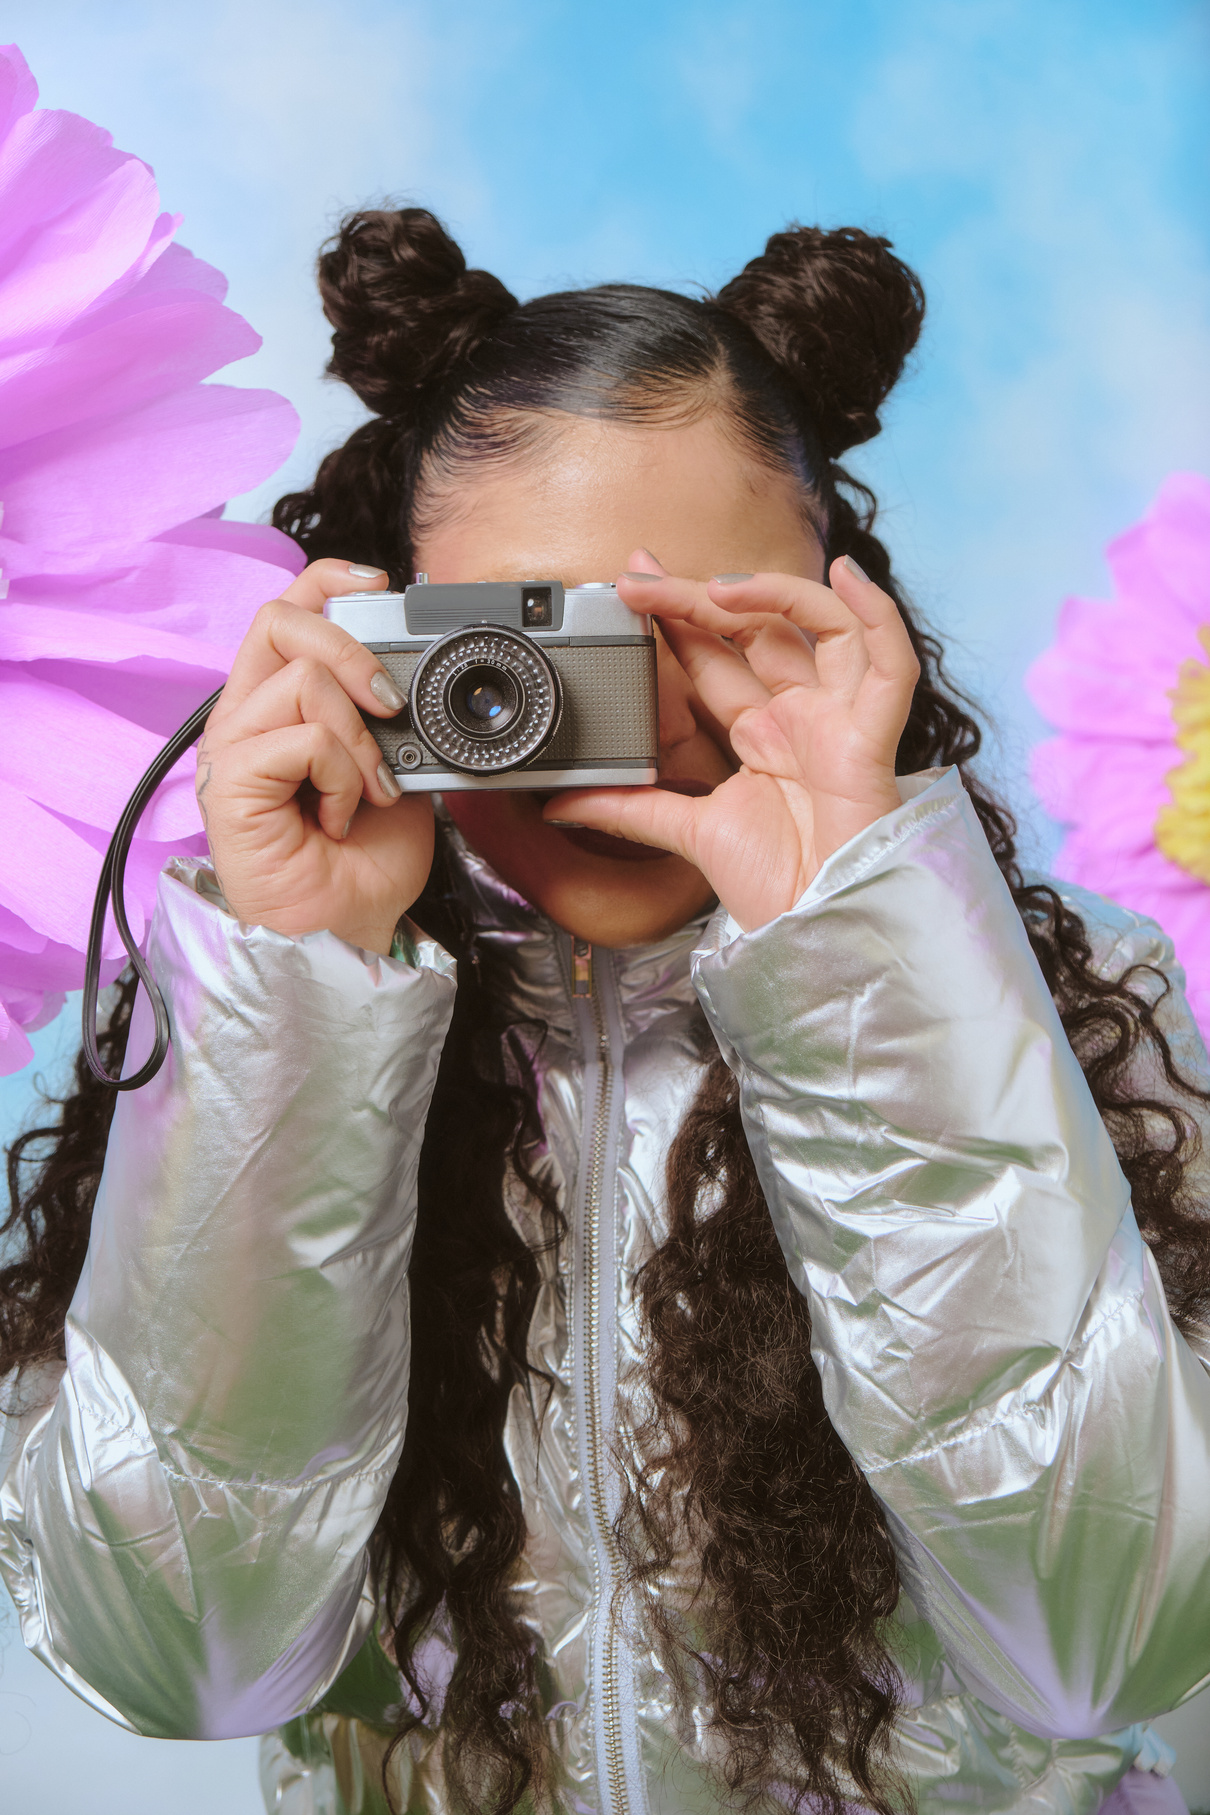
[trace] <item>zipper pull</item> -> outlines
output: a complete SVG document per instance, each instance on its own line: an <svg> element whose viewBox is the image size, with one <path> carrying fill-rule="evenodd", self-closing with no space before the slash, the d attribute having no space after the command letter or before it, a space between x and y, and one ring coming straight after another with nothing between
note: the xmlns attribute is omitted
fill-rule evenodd
<svg viewBox="0 0 1210 1815"><path fill-rule="evenodd" d="M583 997L591 997L593 989L592 960L592 947L590 942L574 936L572 940L572 964L573 996L578 998Z"/></svg>

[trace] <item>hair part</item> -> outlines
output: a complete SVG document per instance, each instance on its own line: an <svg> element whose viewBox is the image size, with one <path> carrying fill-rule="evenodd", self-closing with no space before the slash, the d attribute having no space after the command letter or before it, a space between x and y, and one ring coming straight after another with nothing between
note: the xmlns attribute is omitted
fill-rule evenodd
<svg viewBox="0 0 1210 1815"><path fill-rule="evenodd" d="M724 432L769 470L794 478L812 531L825 538L832 454L878 433L878 410L916 344L924 314L920 283L883 240L851 229L796 228L771 238L765 251L713 299L623 283L559 292L520 303L490 274L472 269L431 213L414 208L354 213L319 256L320 288L334 331L330 372L380 414L322 463L312 488L280 499L273 520L316 558L327 554L370 561L404 584L416 569L416 543L446 512L469 472L545 452L561 418L577 417L661 427L715 416ZM357 538L356 547L331 539L336 523Z"/></svg>

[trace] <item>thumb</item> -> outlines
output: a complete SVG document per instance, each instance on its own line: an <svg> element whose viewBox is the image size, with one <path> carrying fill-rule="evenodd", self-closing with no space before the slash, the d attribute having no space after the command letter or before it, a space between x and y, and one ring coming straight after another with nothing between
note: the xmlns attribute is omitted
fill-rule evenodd
<svg viewBox="0 0 1210 1815"><path fill-rule="evenodd" d="M666 576L668 571L650 551L642 547L636 547L628 558L628 571L637 574L647 574Z"/></svg>
<svg viewBox="0 0 1210 1815"><path fill-rule="evenodd" d="M654 786L572 790L554 795L544 805L543 818L549 822L570 824L608 833L639 843L664 849L693 863L697 815L701 801Z"/></svg>

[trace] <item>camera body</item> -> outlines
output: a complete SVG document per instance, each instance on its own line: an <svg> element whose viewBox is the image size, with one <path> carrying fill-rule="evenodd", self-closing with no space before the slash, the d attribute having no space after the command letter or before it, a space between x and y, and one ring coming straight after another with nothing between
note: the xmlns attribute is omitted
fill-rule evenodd
<svg viewBox="0 0 1210 1815"><path fill-rule="evenodd" d="M405 697L406 707L393 719L362 715L402 790L533 789L651 784L658 776L658 711L655 640L650 618L629 611L611 584L595 583L567 589L557 581L433 583L421 577L403 592L352 593L329 599L325 614L373 651Z"/></svg>

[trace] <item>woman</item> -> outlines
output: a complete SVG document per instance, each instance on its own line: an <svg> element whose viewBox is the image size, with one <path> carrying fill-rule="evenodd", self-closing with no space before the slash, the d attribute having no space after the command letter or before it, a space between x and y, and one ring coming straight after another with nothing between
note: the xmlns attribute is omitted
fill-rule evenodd
<svg viewBox="0 0 1210 1815"><path fill-rule="evenodd" d="M337 373L377 412L276 515L313 563L252 625L199 752L198 787L214 861L169 870L149 951L173 1013L173 1051L156 1081L118 1102L78 1286L104 1113L86 1082L21 1213L30 1255L7 1273L9 1361L25 1364L10 1426L4 1558L29 1644L96 1706L148 1734L281 1733L263 1753L271 1807L672 1811L903 1806L1091 1810L1155 1750L1143 1726L1210 1671L1209 1258L1197 1182L1202 1059L1168 941L1130 913L1021 879L1008 818L965 772L979 735L940 680L937 647L915 629L840 453L866 437L920 330L921 290L884 242L853 231L783 233L712 301L617 285L518 305L420 210L355 215L320 262ZM397 582L418 568L434 579L607 579L661 627L658 789L447 794L437 835L428 798L399 795L358 710L387 717L403 703L377 660L321 614L328 596ZM129 991L110 1034L124 1045Z"/></svg>

